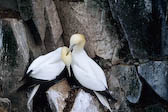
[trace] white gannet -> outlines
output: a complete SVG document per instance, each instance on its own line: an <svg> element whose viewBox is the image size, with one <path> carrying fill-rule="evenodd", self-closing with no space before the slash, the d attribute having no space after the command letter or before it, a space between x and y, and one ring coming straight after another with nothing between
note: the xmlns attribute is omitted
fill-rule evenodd
<svg viewBox="0 0 168 112"><path fill-rule="evenodd" d="M69 47L71 51L72 49L72 63L71 65L74 76L80 84L84 87L93 91L98 98L100 102L112 112L112 111L106 98L107 97L113 100L114 100L110 94L108 88L106 78L104 73L100 66L93 60L88 56L84 49L84 48L86 41L84 35L80 34L75 34L71 36L70 41L70 45Z"/></svg>
<svg viewBox="0 0 168 112"><path fill-rule="evenodd" d="M33 102L33 104L38 105L39 103L45 105L47 105L45 100L47 100L46 93L45 93L49 88L50 87L63 78L67 76L68 73L69 72L69 76L70 74L70 65L72 61L71 52L67 52L70 50L66 47L61 47L45 55L40 56L34 60L28 68L23 78L21 79L25 82L24 83L17 91L21 91L26 89L33 88L33 89L29 97L27 104L29 110L31 110L30 102L31 104L32 99L39 99L37 100L32 100L37 102ZM41 107L37 107L38 109L42 108L42 105ZM66 68L67 66L68 72L67 71ZM42 100L38 100L41 98L42 98Z"/></svg>

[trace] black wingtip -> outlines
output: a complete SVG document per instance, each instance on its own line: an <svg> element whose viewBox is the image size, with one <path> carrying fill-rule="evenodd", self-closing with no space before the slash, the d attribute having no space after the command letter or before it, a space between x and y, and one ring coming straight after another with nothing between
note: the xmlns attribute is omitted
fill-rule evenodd
<svg viewBox="0 0 168 112"><path fill-rule="evenodd" d="M108 99L109 99L113 102L117 102L117 100L113 97L108 89L104 90L106 91L96 91L99 93L104 96Z"/></svg>
<svg viewBox="0 0 168 112"><path fill-rule="evenodd" d="M30 70L27 74L26 72L25 74L22 78L22 79L18 81L20 82L24 80L30 76L30 75L33 71L34 70Z"/></svg>

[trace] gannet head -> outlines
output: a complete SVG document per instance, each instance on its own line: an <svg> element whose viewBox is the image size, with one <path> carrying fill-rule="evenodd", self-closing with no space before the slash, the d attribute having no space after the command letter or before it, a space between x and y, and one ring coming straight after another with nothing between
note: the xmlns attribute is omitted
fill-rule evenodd
<svg viewBox="0 0 168 112"><path fill-rule="evenodd" d="M69 73L69 77L70 75L71 77L70 66L72 62L72 57L71 52L68 47L64 47L66 46L62 47L61 56L62 61L63 61L67 68Z"/></svg>
<svg viewBox="0 0 168 112"><path fill-rule="evenodd" d="M70 47L69 47L71 51L73 49L78 50L83 49L85 45L86 41L85 36L82 34L73 34L70 39Z"/></svg>

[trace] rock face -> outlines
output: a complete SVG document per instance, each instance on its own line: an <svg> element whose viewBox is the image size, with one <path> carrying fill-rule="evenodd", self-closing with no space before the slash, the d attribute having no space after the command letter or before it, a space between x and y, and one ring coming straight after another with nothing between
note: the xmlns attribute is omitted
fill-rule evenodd
<svg viewBox="0 0 168 112"><path fill-rule="evenodd" d="M153 0L155 1L149 0L142 0L138 1L136 0L127 2L123 0L108 0L110 5L111 11L113 15L114 18L119 22L124 33L124 35L128 42L131 53L134 58L151 58L151 56L156 56L154 57L161 56L165 56L167 52L167 35L166 20L165 15L166 17L166 9L167 5L166 0Z"/></svg>
<svg viewBox="0 0 168 112"><path fill-rule="evenodd" d="M2 91L0 93L3 97L8 97L11 102L13 109L11 110L20 111L26 111L26 108L25 103L24 105L26 99L24 97L26 96L23 94L16 94L15 90L18 85L19 85L18 81L22 76L24 74L24 70L26 67L29 57L29 52L26 52L30 49L27 49L25 41L27 39L23 36L20 40L21 37L18 36L20 30L14 31L15 30L11 27L15 27L10 23L14 22L11 20L2 20L1 22L2 34L1 36L2 40L1 55L0 53L1 60L0 67L1 71L0 76L1 74L1 81L2 81L1 85L1 89ZM18 107L16 106L21 105ZM16 38L17 36L18 38ZM14 100L11 100L12 99Z"/></svg>
<svg viewBox="0 0 168 112"><path fill-rule="evenodd" d="M103 111L99 109L99 105L100 105L96 99L95 101L95 98L88 93L87 93L82 90L80 90L77 95L76 100L75 98L75 103L74 103L71 111L69 112L80 112L78 111L85 112L103 112Z"/></svg>
<svg viewBox="0 0 168 112"><path fill-rule="evenodd" d="M0 98L0 112L11 112L11 101L7 98Z"/></svg>
<svg viewBox="0 0 168 112"><path fill-rule="evenodd" d="M109 86L111 89L114 88L113 85L117 85L118 84L113 84L115 80L113 79L116 77L119 81L120 86L118 86L118 88L121 87L123 90L125 94L125 95L129 102L133 103L137 103L138 102L141 95L142 88L142 84L140 80L136 71L136 67L134 66L123 66L122 65L118 66L112 67L111 72L112 75L110 76L109 81ZM115 77L114 77L112 77L113 73L115 75Z"/></svg>
<svg viewBox="0 0 168 112"><path fill-rule="evenodd" d="M159 96L168 101L168 86L167 88L168 82L168 62L166 61L151 61L151 62L143 64L139 66L138 67L138 71L139 73L149 84Z"/></svg>
<svg viewBox="0 0 168 112"><path fill-rule="evenodd" d="M105 73L107 79L108 85L113 97L117 99L117 103L110 102L113 111L132 112L156 112L164 112L168 111L167 100L168 102L168 77L167 73L168 59L168 48L167 19L167 1L165 0L112 0L31 0L0 0L0 19L0 33L0 112L28 112L26 105L27 99L26 92L16 93L16 89L22 84L19 81L23 75L27 65L29 65L34 59L43 54L45 54L59 47L64 45L68 46L71 35L75 33L83 33L86 37L86 44L85 48L89 56L91 57L101 66ZM71 89L65 79L52 87L47 92L48 98L53 111L64 112L104 112L108 111L98 102L97 98L83 90L79 89ZM151 88L150 94L155 93L158 98L147 98L149 99L153 99L154 103L143 99L145 99L144 94L147 88ZM114 107L120 107L116 111Z"/></svg>
<svg viewBox="0 0 168 112"><path fill-rule="evenodd" d="M60 16L60 18L64 32L63 34L65 42L66 42L68 46L69 42L69 39L72 34L77 33L81 33L85 34L86 38L87 38L86 49L91 57L95 57L95 55L99 56L105 59L111 59L115 54L115 49L117 49L120 47L120 43L118 37L118 36L116 33L116 28L113 26L112 26L108 17L109 17L109 11L104 9L100 7L94 7L94 3L96 2L89 1L85 3L83 2L74 2L58 1L56 0L56 5L58 8L58 12Z"/></svg>
<svg viewBox="0 0 168 112"><path fill-rule="evenodd" d="M69 94L70 88L66 80L64 80L62 81L57 84L56 84L47 91L49 102L50 100L50 104L52 108L53 112L63 112L64 109L67 104L66 105L65 99L68 98Z"/></svg>

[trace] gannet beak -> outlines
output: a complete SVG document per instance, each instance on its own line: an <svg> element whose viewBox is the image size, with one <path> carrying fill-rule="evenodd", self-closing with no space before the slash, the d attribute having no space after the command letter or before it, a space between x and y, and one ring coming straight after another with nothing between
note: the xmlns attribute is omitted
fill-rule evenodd
<svg viewBox="0 0 168 112"><path fill-rule="evenodd" d="M76 45L74 44L72 45L70 45L69 49L66 55L70 54L68 53L72 51L74 46Z"/></svg>
<svg viewBox="0 0 168 112"><path fill-rule="evenodd" d="M70 66L67 66L69 77L71 77L71 73Z"/></svg>

